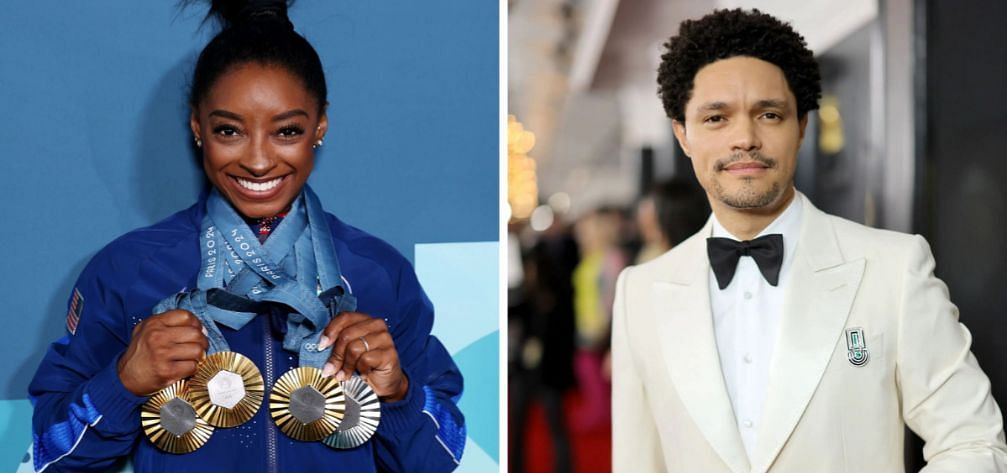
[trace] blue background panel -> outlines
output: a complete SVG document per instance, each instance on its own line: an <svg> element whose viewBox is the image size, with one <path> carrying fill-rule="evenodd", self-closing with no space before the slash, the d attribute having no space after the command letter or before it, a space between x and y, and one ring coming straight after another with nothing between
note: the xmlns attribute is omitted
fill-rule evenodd
<svg viewBox="0 0 1007 473"><path fill-rule="evenodd" d="M465 389L459 405L466 418L470 446L474 442L494 461L499 462L499 423L497 407L499 403L499 323L495 315L499 309L499 278L495 272L491 277L486 268L499 268L499 244L493 243L425 244L416 246L416 269L419 280L435 306L436 314L433 330L454 358L464 377Z"/></svg>
<svg viewBox="0 0 1007 473"><path fill-rule="evenodd" d="M8 178L1 203L6 230L0 233L0 245L7 250L3 267L17 270L4 278L5 320L24 322L24 330L0 332L0 355L11 366L0 371L0 399L20 399L47 343L62 335L67 298L79 270L100 247L128 230L152 223L192 203L203 183L187 126L186 92L195 57L214 31L213 24L200 25L204 10L194 8L180 13L171 2L134 2L119 0L99 4L47 1L8 4L0 18L0 45L7 46L0 64L0 152ZM290 10L295 26L315 44L325 66L330 89L330 130L311 181L329 212L386 240L411 258L415 243L497 240L498 227L498 23L496 2L332 2L301 0Z"/></svg>
<svg viewBox="0 0 1007 473"><path fill-rule="evenodd" d="M197 7L179 13L174 2L105 1L100 3L44 0L6 4L0 19L0 110L0 156L7 176L0 205L3 217L0 248L4 248L3 310L0 314L0 356L0 446L0 461L19 462L29 439L26 388L48 344L65 333L66 302L78 273L97 250L122 233L155 222L192 203L204 183L187 126L186 93L196 55L215 32L214 24L200 25L205 11ZM489 242L495 246L498 235L498 70L498 2L444 1L337 2L298 0L289 13L297 29L317 47L328 77L330 130L310 181L328 210L344 220L386 240L412 259L425 243ZM456 333L453 323L435 328L448 340L469 340L459 366L487 354L497 338ZM499 461L489 425L476 414L470 431L487 461ZM497 327L497 305L476 315L480 327ZM476 269L497 284L495 260ZM448 307L466 302L449 297L434 302ZM492 407L495 424L497 396L477 404ZM468 392L464 404L474 402L479 390Z"/></svg>

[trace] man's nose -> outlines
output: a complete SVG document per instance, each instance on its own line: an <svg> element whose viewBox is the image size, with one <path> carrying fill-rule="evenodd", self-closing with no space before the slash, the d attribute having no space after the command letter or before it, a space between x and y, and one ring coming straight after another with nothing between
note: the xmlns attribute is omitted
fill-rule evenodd
<svg viewBox="0 0 1007 473"><path fill-rule="evenodd" d="M732 151L750 152L761 148L761 141L758 134L756 123L751 120L741 120L735 122L732 132L731 143Z"/></svg>

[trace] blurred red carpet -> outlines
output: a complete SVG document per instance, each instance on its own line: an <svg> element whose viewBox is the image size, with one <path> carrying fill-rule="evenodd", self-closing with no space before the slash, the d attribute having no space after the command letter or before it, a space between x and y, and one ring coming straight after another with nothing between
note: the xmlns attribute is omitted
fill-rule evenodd
<svg viewBox="0 0 1007 473"><path fill-rule="evenodd" d="M567 430L571 436L572 463L575 473L611 473L611 426L607 424L588 432L578 432L573 427L573 419L580 403L580 398L577 392L572 391L564 397L564 410L567 421ZM553 447L543 409L540 403L534 403L529 410L530 417L526 439L526 473L553 473Z"/></svg>

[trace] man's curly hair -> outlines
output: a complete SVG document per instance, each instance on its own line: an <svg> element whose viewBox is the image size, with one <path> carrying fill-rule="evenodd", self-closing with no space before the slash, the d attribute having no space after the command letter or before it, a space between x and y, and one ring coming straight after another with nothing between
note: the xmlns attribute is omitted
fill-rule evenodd
<svg viewBox="0 0 1007 473"><path fill-rule="evenodd" d="M735 9L731 10L717 10L697 20L687 20L681 23L679 33L664 44L666 51L661 57L662 61L658 69L659 94L667 115L678 122L684 122L685 107L692 94L695 76L702 67L719 60L739 56L753 57L774 64L782 70L797 102L798 116L803 118L809 111L818 109L818 101L821 95L820 73L812 52L808 49L803 37L788 24L756 9L749 11Z"/></svg>

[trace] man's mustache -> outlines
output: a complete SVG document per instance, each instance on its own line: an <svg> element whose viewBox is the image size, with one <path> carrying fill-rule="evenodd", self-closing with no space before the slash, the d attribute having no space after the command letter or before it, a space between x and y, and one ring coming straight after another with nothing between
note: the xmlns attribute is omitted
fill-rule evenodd
<svg viewBox="0 0 1007 473"><path fill-rule="evenodd" d="M770 169L777 167L777 160L773 158L764 155L757 151L752 151L750 152L737 152L726 158L722 158L715 163L715 167L716 171L722 171L727 167L735 163L746 160L754 161L759 163Z"/></svg>

